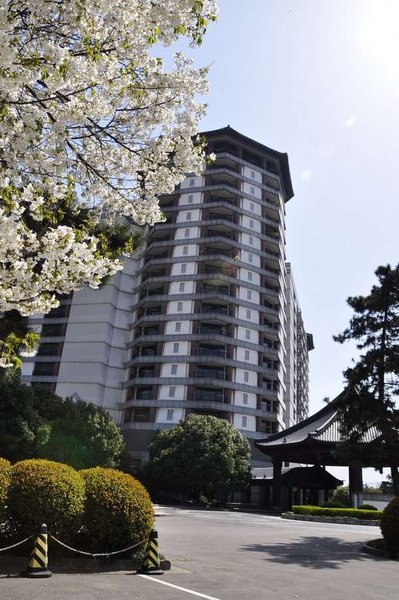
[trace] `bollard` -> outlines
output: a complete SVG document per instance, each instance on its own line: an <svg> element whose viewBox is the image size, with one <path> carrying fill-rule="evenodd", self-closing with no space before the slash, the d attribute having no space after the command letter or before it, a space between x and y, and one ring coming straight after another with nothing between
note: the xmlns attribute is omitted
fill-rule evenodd
<svg viewBox="0 0 399 600"><path fill-rule="evenodd" d="M156 530L151 530L149 541L147 545L145 556L143 563L141 567L138 571L138 573L155 575L164 573L165 572L161 569L159 552L158 547L158 534Z"/></svg>
<svg viewBox="0 0 399 600"><path fill-rule="evenodd" d="M35 538L34 547L31 554L26 570L21 573L21 576L32 578L47 578L52 576L52 572L48 570L48 544L47 525L43 523L40 528L39 535Z"/></svg>

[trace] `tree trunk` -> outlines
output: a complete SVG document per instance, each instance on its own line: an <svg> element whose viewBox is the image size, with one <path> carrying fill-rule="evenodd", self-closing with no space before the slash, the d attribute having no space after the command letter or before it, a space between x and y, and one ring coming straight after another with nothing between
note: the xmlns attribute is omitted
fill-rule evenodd
<svg viewBox="0 0 399 600"><path fill-rule="evenodd" d="M393 488L395 496L399 496L399 478L398 467L396 466L391 466L391 473Z"/></svg>

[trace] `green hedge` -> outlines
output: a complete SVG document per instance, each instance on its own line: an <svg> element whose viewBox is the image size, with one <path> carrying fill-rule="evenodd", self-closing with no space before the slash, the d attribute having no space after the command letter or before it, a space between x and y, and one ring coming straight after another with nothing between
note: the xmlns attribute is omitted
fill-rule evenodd
<svg viewBox="0 0 399 600"><path fill-rule="evenodd" d="M8 512L12 522L19 533L29 535L37 531L42 523L46 523L50 531L55 535L62 535L64 539L69 538L80 528L83 515L84 506L85 488L83 479L77 471L70 467L61 463L37 459L32 459L19 462L13 466L9 491L9 501Z"/></svg>
<svg viewBox="0 0 399 600"><path fill-rule="evenodd" d="M381 531L389 550L393 554L399 553L399 496L397 496L386 506L381 519Z"/></svg>
<svg viewBox="0 0 399 600"><path fill-rule="evenodd" d="M133 477L125 473L111 469L96 467L96 468L80 471L86 485L86 494L84 523L89 533L100 547L106 551L118 550L148 538L154 523L154 513L152 504L149 494L142 484Z"/></svg>
<svg viewBox="0 0 399 600"><path fill-rule="evenodd" d="M292 512L296 514L316 516L343 517L353 518L365 520L377 520L381 519L383 511L375 510L369 510L349 508L332 508L307 505L292 505Z"/></svg>
<svg viewBox="0 0 399 600"><path fill-rule="evenodd" d="M2 517L6 508L9 488L11 476L11 469L12 471L11 463L6 459L0 457L0 517Z"/></svg>

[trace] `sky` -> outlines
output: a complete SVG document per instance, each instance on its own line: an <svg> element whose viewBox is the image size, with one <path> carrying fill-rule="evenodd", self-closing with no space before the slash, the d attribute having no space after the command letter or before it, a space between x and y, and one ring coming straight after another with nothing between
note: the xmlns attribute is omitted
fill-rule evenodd
<svg viewBox="0 0 399 600"><path fill-rule="evenodd" d="M210 90L205 99L209 109L199 128L205 131L228 125L261 143L288 154L295 196L286 205L287 260L291 263L306 329L314 335L315 348L310 356L310 414L322 408L324 397L335 398L343 389L343 371L357 354L352 344L339 345L331 337L346 328L352 313L345 300L348 296L368 293L376 281L374 271L380 265L399 263L399 206L396 188L399 165L399 38L397 31L399 4L398 0L246 0L219 0L218 21L210 26L201 48L193 54L198 65L210 65ZM374 470L364 470L364 481L370 483L381 479ZM333 473L346 479L348 471L335 469Z"/></svg>

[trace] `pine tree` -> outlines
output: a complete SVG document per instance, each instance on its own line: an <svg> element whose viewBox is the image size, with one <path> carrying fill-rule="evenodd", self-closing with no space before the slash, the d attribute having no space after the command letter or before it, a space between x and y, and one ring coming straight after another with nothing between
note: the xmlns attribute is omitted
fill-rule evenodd
<svg viewBox="0 0 399 600"><path fill-rule="evenodd" d="M373 286L369 295L350 297L346 300L354 312L348 328L333 338L340 343L350 340L357 340L357 348L362 352L353 366L343 373L349 385L355 388L357 401L347 407L344 416L344 426L352 441L357 439L373 424L382 434L382 443L378 448L374 459L381 464L377 466L390 466L395 493L399 496L399 478L397 465L399 457L399 413L395 402L399 397L399 263L395 269L389 265L378 267L375 273L379 283Z"/></svg>

